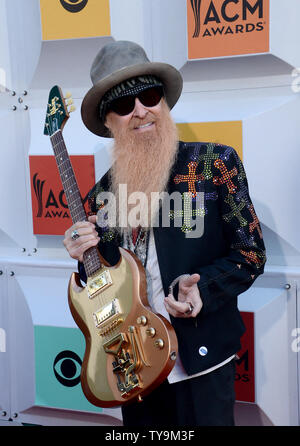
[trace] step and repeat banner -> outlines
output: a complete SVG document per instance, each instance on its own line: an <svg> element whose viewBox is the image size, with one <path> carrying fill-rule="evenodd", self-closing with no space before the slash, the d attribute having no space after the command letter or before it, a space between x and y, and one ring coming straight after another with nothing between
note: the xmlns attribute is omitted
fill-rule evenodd
<svg viewBox="0 0 300 446"><path fill-rule="evenodd" d="M265 53L269 52L270 46L269 36L270 28L269 8L270 8L269 0L259 0L255 1L243 0L239 1L225 0L220 1L216 0L187 0L188 38L188 59L214 58L218 57Z"/></svg>
<svg viewBox="0 0 300 446"><path fill-rule="evenodd" d="M42 37L43 41L52 40L82 38L105 36L110 36L111 32L110 23L110 11L109 0L62 0L51 2L44 0L40 0L42 31Z"/></svg>
<svg viewBox="0 0 300 446"><path fill-rule="evenodd" d="M109 166L110 141L90 134L81 123L80 108L84 94L90 87L89 73L93 50L114 39L133 40L144 46L149 58L173 64L183 73L184 85L182 97L172 112L182 141L198 141L220 143L235 148L245 165L250 187L268 244L278 229L279 249L274 253L275 265L280 251L300 267L300 242L297 228L295 210L286 198L291 188L295 197L299 195L294 174L300 149L299 98L286 83L286 76L291 66L296 67L295 48L299 48L299 37L290 32L282 38L282 13L277 0L164 0L163 4L154 0L28 0L26 6L18 0L0 0L0 26L6 38L1 43L8 56L0 60L0 113L3 118L0 124L0 132L5 135L8 168L0 165L0 190L19 190L14 199L0 191L5 217L0 224L0 241L5 248L5 260L1 261L0 324L10 340L11 351L0 352L0 382L0 406L5 420L16 414L19 422L48 423L44 410L51 408L59 409L61 420L68 411L99 416L99 423L121 423L121 410L112 411L94 407L84 397L80 384L80 374L85 348L84 337L71 317L67 302L67 290L70 274L78 265L70 260L62 245L63 234L72 225L70 214L49 139L43 135L46 102L56 67L60 70L63 87L73 86L76 110L65 131L65 138L85 209L89 211L88 192ZM293 424L298 416L295 400L298 390L296 371L297 356L287 356L284 372L280 400L268 390L265 379L276 387L271 368L278 367L278 351L270 352L266 362L264 350L271 345L267 331L274 329L274 336L280 337L283 349L291 330L297 326L296 313L296 284L284 293L280 287L286 280L281 277L274 290L271 282L264 286L263 279L240 299L240 307L246 330L237 359L236 384L236 400L260 407L274 424ZM28 372L9 373L10 363L17 367L16 361L18 341L29 363ZM26 11L27 20L16 39L16 48L10 49L15 21L20 24ZM271 308L282 308L282 317L268 319L264 309L267 304ZM280 171L286 173L290 168L292 172L287 181L280 185L274 181ZM299 4L292 0L289 18L300 12ZM18 78L20 87L13 94L3 83L13 84ZM266 74L255 78L253 67L266 67ZM278 198L274 201L264 184L272 184ZM22 241L18 239L20 216L25 222ZM22 341L17 339L15 329L21 325ZM15 56L21 51L26 62L21 64ZM13 312L10 326L3 312ZM30 38L35 49L29 56ZM204 167L202 160L197 167L198 174ZM22 81L25 71L28 84L23 86ZM284 208L284 212L278 211L278 201ZM280 151L284 143L284 158ZM274 397L274 408L269 402Z"/></svg>
<svg viewBox="0 0 300 446"><path fill-rule="evenodd" d="M34 234L47 235L63 235L72 224L70 213L54 156L41 155L29 156L31 187L33 229ZM71 162L81 195L82 200L87 214L90 210L88 204L88 193L95 183L95 174L94 157L91 155L75 155L70 157Z"/></svg>

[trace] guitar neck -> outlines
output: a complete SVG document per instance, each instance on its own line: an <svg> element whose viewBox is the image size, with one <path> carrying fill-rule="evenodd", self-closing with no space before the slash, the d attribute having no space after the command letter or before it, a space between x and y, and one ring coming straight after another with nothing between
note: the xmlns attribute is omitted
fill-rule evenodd
<svg viewBox="0 0 300 446"><path fill-rule="evenodd" d="M87 221L87 218L77 182L74 172L67 150L62 134L61 130L57 130L50 138L54 153L59 172L66 198L68 206L73 223L81 221ZM101 266L97 248L93 247L84 252L83 259L84 266L87 276L91 276L102 267Z"/></svg>

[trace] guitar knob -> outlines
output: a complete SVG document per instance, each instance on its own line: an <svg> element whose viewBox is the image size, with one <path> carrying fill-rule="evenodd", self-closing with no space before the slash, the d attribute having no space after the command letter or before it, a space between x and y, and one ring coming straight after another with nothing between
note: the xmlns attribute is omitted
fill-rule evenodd
<svg viewBox="0 0 300 446"><path fill-rule="evenodd" d="M164 341L161 339L157 339L154 344L155 346L156 347L160 349L163 349L164 347Z"/></svg>
<svg viewBox="0 0 300 446"><path fill-rule="evenodd" d="M154 337L156 333L156 330L152 327L151 327L147 329L146 332L149 337Z"/></svg>
<svg viewBox="0 0 300 446"><path fill-rule="evenodd" d="M176 352L174 350L172 353L171 351L170 358L173 362L174 361L176 360L177 356Z"/></svg>
<svg viewBox="0 0 300 446"><path fill-rule="evenodd" d="M144 327L147 323L147 318L145 316L141 316L137 318L137 324L139 325L143 325Z"/></svg>

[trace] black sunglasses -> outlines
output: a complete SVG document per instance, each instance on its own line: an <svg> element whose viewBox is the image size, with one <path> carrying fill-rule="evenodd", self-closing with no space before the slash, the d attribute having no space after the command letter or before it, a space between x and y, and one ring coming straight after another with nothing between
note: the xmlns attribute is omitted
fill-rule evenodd
<svg viewBox="0 0 300 446"><path fill-rule="evenodd" d="M108 108L108 112L112 111L116 113L121 116L124 116L129 114L134 110L135 106L135 99L138 98L141 103L146 107L152 107L157 105L160 101L164 94L163 88L159 86L155 86L145 90L135 95L131 95L122 97L116 99L111 102Z"/></svg>

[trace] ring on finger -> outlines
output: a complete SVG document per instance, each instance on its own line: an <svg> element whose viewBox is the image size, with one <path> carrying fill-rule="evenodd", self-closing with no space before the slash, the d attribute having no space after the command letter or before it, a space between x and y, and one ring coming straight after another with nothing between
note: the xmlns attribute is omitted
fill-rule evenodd
<svg viewBox="0 0 300 446"><path fill-rule="evenodd" d="M77 230L76 229L72 231L71 236L72 240L74 240L74 241L80 237L80 236Z"/></svg>
<svg viewBox="0 0 300 446"><path fill-rule="evenodd" d="M186 315L190 315L193 311L194 307L190 302L185 302L189 305L189 309L187 311L186 310L184 314Z"/></svg>

